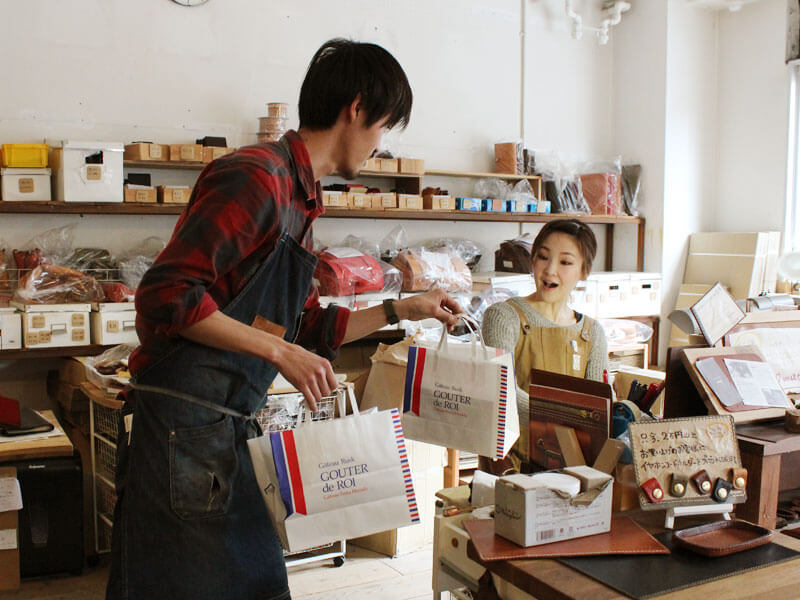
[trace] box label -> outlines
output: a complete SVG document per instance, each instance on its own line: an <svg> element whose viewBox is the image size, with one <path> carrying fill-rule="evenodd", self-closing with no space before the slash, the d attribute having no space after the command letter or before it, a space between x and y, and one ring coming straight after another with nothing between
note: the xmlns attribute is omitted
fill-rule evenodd
<svg viewBox="0 0 800 600"><path fill-rule="evenodd" d="M46 326L46 320L44 315L33 315L31 318L31 328L40 329Z"/></svg>
<svg viewBox="0 0 800 600"><path fill-rule="evenodd" d="M162 150L161 145L157 144L151 144L148 146L149 150L149 158L162 158Z"/></svg>
<svg viewBox="0 0 800 600"><path fill-rule="evenodd" d="M52 340L52 331L42 331L38 333L38 343L43 344L49 344Z"/></svg>
<svg viewBox="0 0 800 600"><path fill-rule="evenodd" d="M106 325L106 331L110 333L118 333L120 329L119 328L119 321L115 320L109 320Z"/></svg>
<svg viewBox="0 0 800 600"><path fill-rule="evenodd" d="M18 183L19 187L19 193L34 193L34 182L33 178L21 178Z"/></svg>
<svg viewBox="0 0 800 600"><path fill-rule="evenodd" d="M26 332L24 342L26 347L34 346L39 344L39 332Z"/></svg>
<svg viewBox="0 0 800 600"><path fill-rule="evenodd" d="M71 339L72 337L72 341L83 341L84 339L84 329L80 328L82 329L73 329Z"/></svg>
<svg viewBox="0 0 800 600"><path fill-rule="evenodd" d="M83 327L85 324L85 315L81 313L76 313L71 316L71 323L73 327Z"/></svg>
<svg viewBox="0 0 800 600"><path fill-rule="evenodd" d="M147 202L148 200L148 191L146 190L136 190L135 197L135 201L138 202Z"/></svg>
<svg viewBox="0 0 800 600"><path fill-rule="evenodd" d="M194 147L190 145L182 145L180 148L180 155L181 159L189 161L194 160Z"/></svg>
<svg viewBox="0 0 800 600"><path fill-rule="evenodd" d="M174 202L183 202L184 200L184 190L179 189L176 189L172 190L172 198Z"/></svg>
<svg viewBox="0 0 800 600"><path fill-rule="evenodd" d="M0 531L0 550L12 550L17 548L17 531L14 529L4 529Z"/></svg>
<svg viewBox="0 0 800 600"><path fill-rule="evenodd" d="M86 169L86 177L88 181L100 181L102 178L102 166L96 165L89 165Z"/></svg>

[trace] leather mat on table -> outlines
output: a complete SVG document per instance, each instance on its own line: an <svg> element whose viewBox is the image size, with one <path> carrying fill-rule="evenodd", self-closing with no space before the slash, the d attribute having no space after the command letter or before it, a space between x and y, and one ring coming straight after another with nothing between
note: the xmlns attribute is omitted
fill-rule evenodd
<svg viewBox="0 0 800 600"><path fill-rule="evenodd" d="M638 600L731 576L800 557L800 552L772 543L726 556L711 558L674 546L671 531L654 536L671 550L670 555L652 555L564 558L556 559L564 564L620 592ZM658 574L649 577L642 574Z"/></svg>

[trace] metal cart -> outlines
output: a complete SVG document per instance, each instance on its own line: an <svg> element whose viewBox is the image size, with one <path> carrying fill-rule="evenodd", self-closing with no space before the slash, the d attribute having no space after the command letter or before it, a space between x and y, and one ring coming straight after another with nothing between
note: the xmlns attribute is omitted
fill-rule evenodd
<svg viewBox="0 0 800 600"><path fill-rule="evenodd" d="M257 421L265 434L295 428L305 407L303 394L298 393L268 395L266 406L256 414ZM299 557L285 560L287 567L331 559L336 567L342 566L345 560L346 546L346 540L342 539L332 544L325 545L290 553L283 551L286 557L295 556ZM347 387L339 387L334 395L324 396L318 404L318 412L311 414L311 421L323 421L335 418L337 401L340 406L345 406ZM334 548L337 543L340 549L323 552L317 552L324 549Z"/></svg>

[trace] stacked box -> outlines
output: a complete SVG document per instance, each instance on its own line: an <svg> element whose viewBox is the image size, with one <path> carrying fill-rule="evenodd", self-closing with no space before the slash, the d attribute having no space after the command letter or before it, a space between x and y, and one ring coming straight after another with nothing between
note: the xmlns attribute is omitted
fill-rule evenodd
<svg viewBox="0 0 800 600"><path fill-rule="evenodd" d="M90 322L89 315L91 307L89 303L61 304L45 304L37 305L12 302L14 306L22 311L22 323L23 343L25 348L41 348L81 346L90 344Z"/></svg>
<svg viewBox="0 0 800 600"><path fill-rule="evenodd" d="M20 313L14 308L10 307L0 307L0 350L14 349L18 349L22 347L22 322Z"/></svg>
<svg viewBox="0 0 800 600"><path fill-rule="evenodd" d="M138 345L139 341L136 329L136 314L134 302L125 302L109 303L92 303L91 322L91 333L92 343L103 345L112 345L127 344Z"/></svg>
<svg viewBox="0 0 800 600"><path fill-rule="evenodd" d="M2 168L0 172L0 198L4 201L51 201L51 168Z"/></svg>
<svg viewBox="0 0 800 600"><path fill-rule="evenodd" d="M144 142L136 142L124 146L124 160L149 161L165 161L169 160L169 153L170 149L169 145Z"/></svg>
<svg viewBox="0 0 800 600"><path fill-rule="evenodd" d="M50 154L50 162L55 173L54 193L56 201L71 202L91 202L110 203L123 202L123 143L100 142L64 141L61 148L53 148Z"/></svg>

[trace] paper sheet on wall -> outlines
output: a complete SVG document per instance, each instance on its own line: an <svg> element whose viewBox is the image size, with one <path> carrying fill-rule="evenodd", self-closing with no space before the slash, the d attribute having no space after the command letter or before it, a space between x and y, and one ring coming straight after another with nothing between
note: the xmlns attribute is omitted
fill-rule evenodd
<svg viewBox="0 0 800 600"><path fill-rule="evenodd" d="M729 334L730 346L752 345L757 347L768 363L772 366L779 384L785 393L800 393L800 328L765 328L750 329L735 333Z"/></svg>
<svg viewBox="0 0 800 600"><path fill-rule="evenodd" d="M18 479L15 477L2 477L0 480L0 512L4 512L14 510L21 510L23 506L22 501L21 491Z"/></svg>
<svg viewBox="0 0 800 600"><path fill-rule="evenodd" d="M792 407L780 386L770 365L766 363L725 358L724 361L735 386L741 397L744 404L749 406L764 407L791 408Z"/></svg>

